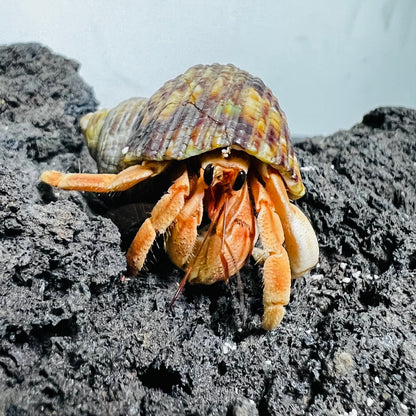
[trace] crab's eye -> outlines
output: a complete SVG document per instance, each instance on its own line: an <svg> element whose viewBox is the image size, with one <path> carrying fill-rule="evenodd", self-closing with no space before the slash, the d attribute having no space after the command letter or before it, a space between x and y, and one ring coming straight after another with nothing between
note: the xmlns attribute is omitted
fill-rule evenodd
<svg viewBox="0 0 416 416"><path fill-rule="evenodd" d="M243 186L246 180L247 175L245 171L241 170L238 173L232 188L235 192L236 191L240 190Z"/></svg>
<svg viewBox="0 0 416 416"><path fill-rule="evenodd" d="M207 186L210 186L213 180L214 167L213 164L209 164L205 167L204 172L204 181Z"/></svg>

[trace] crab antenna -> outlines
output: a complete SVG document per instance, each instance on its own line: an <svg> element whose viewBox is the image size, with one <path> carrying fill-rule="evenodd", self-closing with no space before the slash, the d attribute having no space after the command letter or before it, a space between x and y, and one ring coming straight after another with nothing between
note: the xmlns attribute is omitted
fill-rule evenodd
<svg viewBox="0 0 416 416"><path fill-rule="evenodd" d="M174 295L169 305L169 309L172 309L175 302L179 297L182 292L187 281L195 264L197 259L201 252L205 244L208 240L208 238L211 233L213 228L217 223L221 213L222 213L224 207L228 201L228 195L224 196L222 201L221 201L214 218L211 223L192 261L192 264L188 268L185 275L182 279L179 286Z"/></svg>
<svg viewBox="0 0 416 416"><path fill-rule="evenodd" d="M226 275L226 280L228 283L229 276L229 272L228 263L225 257L224 251L225 243L226 223L228 204L228 197L225 201L224 206L224 214L222 234L220 257L224 269L225 277Z"/></svg>

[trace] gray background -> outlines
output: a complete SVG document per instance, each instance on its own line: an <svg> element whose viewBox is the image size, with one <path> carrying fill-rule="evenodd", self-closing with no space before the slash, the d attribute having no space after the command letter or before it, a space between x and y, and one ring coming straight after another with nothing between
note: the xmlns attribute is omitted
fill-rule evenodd
<svg viewBox="0 0 416 416"><path fill-rule="evenodd" d="M74 0L51 1L47 0L0 2L0 44L34 41L50 46L56 52L77 60L82 64L81 75L94 88L96 96L103 106L113 106L129 96L149 96L164 82L197 63L230 62L260 77L273 89L287 115L294 136L324 134L349 127L360 120L363 114L375 107L385 105L416 107L416 0L331 0L292 0L258 1L238 0L182 1Z"/></svg>

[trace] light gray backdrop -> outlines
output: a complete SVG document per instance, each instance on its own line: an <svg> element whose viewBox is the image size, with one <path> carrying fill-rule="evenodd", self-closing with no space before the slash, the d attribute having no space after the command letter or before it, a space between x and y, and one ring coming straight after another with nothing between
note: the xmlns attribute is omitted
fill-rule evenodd
<svg viewBox="0 0 416 416"><path fill-rule="evenodd" d="M365 112L379 105L397 105L416 107L416 0L211 0L207 1L187 0L168 1L156 0L139 1L125 0L16 0L12 2L4 0L0 2L0 44L33 41L40 42L50 47L56 52L78 60L82 64L81 74L88 83L94 87L96 95L103 106L112 106L131 96L149 96L166 80L175 76L196 63L230 62L260 77L273 89L287 115L292 134L298 136L330 133L338 129L347 128L359 121Z"/></svg>

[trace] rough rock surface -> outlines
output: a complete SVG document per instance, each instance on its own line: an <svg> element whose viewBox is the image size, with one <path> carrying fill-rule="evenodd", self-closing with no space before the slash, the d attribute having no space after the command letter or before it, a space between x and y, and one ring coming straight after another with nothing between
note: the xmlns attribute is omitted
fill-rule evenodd
<svg viewBox="0 0 416 416"><path fill-rule="evenodd" d="M321 249L320 264L306 277L293 281L292 298L283 323L275 332L261 331L261 277L255 265L249 263L241 275L244 287L244 311L240 306L236 280L208 287L187 287L171 314L166 307L182 274L162 258L156 268L130 280L123 280L125 262L118 230L112 221L98 213L82 193L57 191L38 183L40 171L50 168L66 171L91 171L95 168L85 149L77 124L79 116L97 107L93 94L77 74L77 63L55 55L39 44L0 46L0 414L11 415L272 415L415 415L416 309L416 194L416 111L402 108L379 108L363 117L363 121L350 130L298 144L298 153L308 194L298 203L310 218L318 234Z"/></svg>

